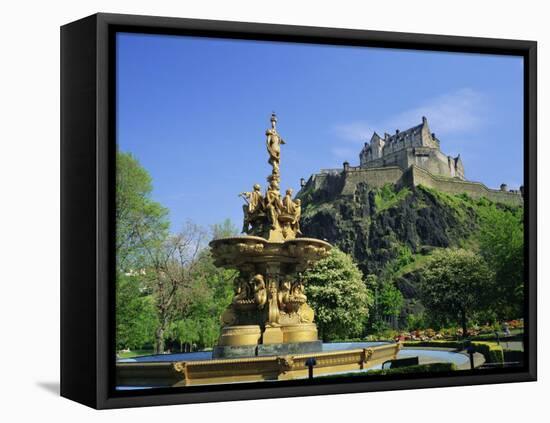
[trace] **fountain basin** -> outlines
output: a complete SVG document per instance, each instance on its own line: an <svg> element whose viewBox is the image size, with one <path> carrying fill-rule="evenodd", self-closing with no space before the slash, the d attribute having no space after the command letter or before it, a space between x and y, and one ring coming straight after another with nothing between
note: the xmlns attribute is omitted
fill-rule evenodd
<svg viewBox="0 0 550 423"><path fill-rule="evenodd" d="M200 360L152 362L117 362L117 386L147 387L158 386L170 386L174 387L198 385L275 380L287 380L303 378L307 376L308 368L306 361L311 358L316 358L315 375L327 374L371 368L386 361L395 359L402 344L384 344L366 348L360 348L299 354L275 355L271 356L228 359L212 359Z"/></svg>
<svg viewBox="0 0 550 423"><path fill-rule="evenodd" d="M335 359L350 357L349 353L357 358L357 363L344 363L340 362L340 366L331 366L315 367L314 375L365 372L381 368L383 363L394 358L419 357L420 364L426 364L439 362L452 363L456 366L457 370L466 370L470 368L469 358L466 353L442 349L416 348L406 348L398 349L396 357L388 353L388 349L384 348L380 351L378 347L389 346L395 348L397 344L392 344L383 341L373 342L327 343L322 345L323 361L331 357ZM179 386L187 386L187 382L182 379L182 375L174 369L175 363L187 362L190 370L194 366L190 363L221 362L225 360L212 360L212 351L189 353L144 356L117 360L117 389L121 390L130 389L142 389L156 387ZM279 380L285 378L306 378L305 372L281 373L281 379L274 369L274 362L278 355L274 355L270 357L250 357L244 360L249 371L220 383L227 383L244 381ZM254 363L270 363L271 370L264 372L257 371L255 380L250 373ZM371 349L377 351L377 356L373 356L361 366L359 362L360 352ZM200 384L206 380L199 377L188 384ZM484 358L481 356L476 358L476 367L484 363ZM241 361L230 360L225 362L238 366ZM299 356L317 357L317 354L303 354ZM195 373L191 372L187 375L192 378ZM339 353L334 355L323 355L326 353ZM239 380L241 375L247 380ZM255 361L260 358L265 360ZM385 355L384 359L380 358Z"/></svg>

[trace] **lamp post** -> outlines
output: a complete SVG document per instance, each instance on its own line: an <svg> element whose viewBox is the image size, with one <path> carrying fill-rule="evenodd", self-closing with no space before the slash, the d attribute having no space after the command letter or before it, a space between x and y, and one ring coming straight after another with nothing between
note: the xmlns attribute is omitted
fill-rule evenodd
<svg viewBox="0 0 550 423"><path fill-rule="evenodd" d="M474 362L474 357L475 349L471 344L467 346L466 350L469 356L470 360L470 364L472 371L475 367Z"/></svg>
<svg viewBox="0 0 550 423"><path fill-rule="evenodd" d="M307 359L305 363L308 368L308 379L311 380L313 379L313 368L317 363L316 364L316 359L313 357L311 357Z"/></svg>

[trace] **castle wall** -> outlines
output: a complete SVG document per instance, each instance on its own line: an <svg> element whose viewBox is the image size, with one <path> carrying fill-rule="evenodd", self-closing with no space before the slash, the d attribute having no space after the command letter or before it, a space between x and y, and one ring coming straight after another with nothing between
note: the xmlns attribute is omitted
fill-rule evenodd
<svg viewBox="0 0 550 423"><path fill-rule="evenodd" d="M483 184L478 182L465 181L453 178L452 179L434 175L422 168L415 166L411 166L403 175L399 185L406 186L416 186L421 185L439 190L446 193L456 195L465 193L471 197L477 199L484 197L492 201L517 206L523 206L523 198L521 194L504 191L490 189Z"/></svg>
<svg viewBox="0 0 550 423"><path fill-rule="evenodd" d="M412 158L409 162L409 166L414 165L424 168L434 175L441 175L445 177L453 177L449 163L448 157L436 149L430 148L416 148L416 154L411 153Z"/></svg>
<svg viewBox="0 0 550 423"><path fill-rule="evenodd" d="M341 191L342 191L345 180L342 175L342 170L331 169L322 173L313 175L306 185L306 189L310 189L314 191L325 191L327 196L335 196L340 195Z"/></svg>
<svg viewBox="0 0 550 423"><path fill-rule="evenodd" d="M361 182L365 183L370 187L379 188L389 183L394 184L398 182L404 173L401 168L394 166L388 166L388 167L372 169L358 168L351 168L344 174L345 180L341 195L354 195L357 184Z"/></svg>
<svg viewBox="0 0 550 423"><path fill-rule="evenodd" d="M412 164L405 172L399 166L390 166L375 168L350 167L345 171L341 169L333 169L312 176L304 189L320 192L327 199L342 196L353 196L359 183L365 183L372 188L380 188L387 184L394 184L398 187L414 187L421 185L454 195L466 194L475 199L484 197L495 202L516 206L523 206L523 198L520 193L490 189L481 183L468 181L436 175L419 166Z"/></svg>

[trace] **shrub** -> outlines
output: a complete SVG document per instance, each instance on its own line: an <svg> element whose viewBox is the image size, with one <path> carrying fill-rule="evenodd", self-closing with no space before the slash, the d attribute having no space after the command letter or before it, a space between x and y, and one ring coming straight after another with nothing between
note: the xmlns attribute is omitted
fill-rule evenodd
<svg viewBox="0 0 550 423"><path fill-rule="evenodd" d="M487 363L503 363L504 359L503 350L501 346L493 342L485 342L475 341L470 343L474 347L474 351L483 354ZM467 346L469 342L467 341L419 341L421 342L412 341L410 342L405 342L403 346L410 347L421 347L444 348L453 348L459 350L464 350Z"/></svg>
<svg viewBox="0 0 550 423"><path fill-rule="evenodd" d="M499 345L495 343L491 342L481 342L475 341L477 342L472 342L472 346L474 346L476 352L483 354L485 358L487 363L503 363L504 359L503 348Z"/></svg>

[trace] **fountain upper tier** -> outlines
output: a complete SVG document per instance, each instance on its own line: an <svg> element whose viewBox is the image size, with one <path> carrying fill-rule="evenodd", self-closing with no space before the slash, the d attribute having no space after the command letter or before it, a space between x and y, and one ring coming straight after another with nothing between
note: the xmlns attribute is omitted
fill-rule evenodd
<svg viewBox="0 0 550 423"><path fill-rule="evenodd" d="M318 239L308 238L297 238L279 242L273 242L257 236L235 236L237 237L222 238L214 240L210 243L216 266L240 269L249 265L262 267L270 263L279 263L284 266L293 267L293 271L302 272L314 262L327 256L331 248L329 243ZM260 272L264 269L256 269Z"/></svg>

